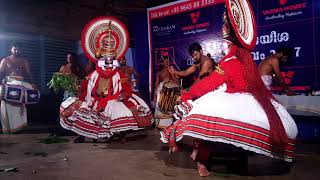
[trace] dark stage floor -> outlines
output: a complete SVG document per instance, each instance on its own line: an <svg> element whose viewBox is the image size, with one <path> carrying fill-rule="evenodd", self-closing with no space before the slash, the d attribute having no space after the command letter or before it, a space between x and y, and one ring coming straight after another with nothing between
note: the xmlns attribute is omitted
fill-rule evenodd
<svg viewBox="0 0 320 180"><path fill-rule="evenodd" d="M304 179L311 180L320 178L320 144L305 144L299 143L297 146L295 163L290 164L275 160L262 156L253 154L249 154L248 163L248 171L249 175L239 175L236 171L232 170L233 163L232 159L225 157L216 158L212 167L211 175L206 178L199 177L195 169L195 165L189 157L189 152L180 152L173 155L169 155L166 147L159 139L159 131L155 129L144 132L139 132L131 134L127 137L127 142L124 143L116 140L111 143L100 143L92 144L90 139L88 143L80 144L71 143L74 136L66 136L62 138L70 140L69 142L50 144L45 144L40 141L48 136L48 133L40 133L8 135L0 135L0 170L11 168L16 168L16 170L6 172L0 171L0 180L12 179L16 180L21 179L43 180L58 179L122 179L126 180L157 179L174 179L178 180L195 179L281 179Z"/></svg>

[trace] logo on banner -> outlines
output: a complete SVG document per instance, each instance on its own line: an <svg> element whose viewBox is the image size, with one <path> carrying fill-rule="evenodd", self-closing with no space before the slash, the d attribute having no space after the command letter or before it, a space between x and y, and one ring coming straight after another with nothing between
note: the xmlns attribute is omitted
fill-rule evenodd
<svg viewBox="0 0 320 180"><path fill-rule="evenodd" d="M281 5L285 5L288 1L289 0L279 0L279 4Z"/></svg>
<svg viewBox="0 0 320 180"><path fill-rule="evenodd" d="M307 2L298 3L294 4L288 5L287 4L289 0L278 0L277 6L271 9L268 9L262 10L262 14L265 16L264 19L267 20L281 19L282 20L286 18L296 16L300 16L303 14L303 10L307 7Z"/></svg>
<svg viewBox="0 0 320 180"><path fill-rule="evenodd" d="M194 12L190 13L191 20L193 24L196 24L198 21L200 17L200 11L196 11L198 12Z"/></svg>
<svg viewBox="0 0 320 180"><path fill-rule="evenodd" d="M155 25L154 27L153 25L153 33L158 36L162 36L169 35L173 33L174 33L175 29L176 29L176 25L174 24L170 25L162 26Z"/></svg>
<svg viewBox="0 0 320 180"><path fill-rule="evenodd" d="M195 11L197 12L191 12L190 15L191 20L192 24L192 25L182 27L181 30L182 30L184 35L193 34L204 32L206 32L210 24L209 21L202 23L198 23L199 20L201 16L201 12L199 11Z"/></svg>

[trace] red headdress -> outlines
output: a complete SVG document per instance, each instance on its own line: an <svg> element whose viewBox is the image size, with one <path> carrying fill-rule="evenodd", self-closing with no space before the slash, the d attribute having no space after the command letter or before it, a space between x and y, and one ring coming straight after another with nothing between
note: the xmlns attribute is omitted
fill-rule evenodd
<svg viewBox="0 0 320 180"><path fill-rule="evenodd" d="M81 44L84 51L89 60L95 63L102 57L107 56L105 57L111 56L117 59L125 54L128 48L129 44L129 35L126 26L119 20L114 17L106 16L108 17L99 17L92 20L86 25L82 32L81 39Z"/></svg>

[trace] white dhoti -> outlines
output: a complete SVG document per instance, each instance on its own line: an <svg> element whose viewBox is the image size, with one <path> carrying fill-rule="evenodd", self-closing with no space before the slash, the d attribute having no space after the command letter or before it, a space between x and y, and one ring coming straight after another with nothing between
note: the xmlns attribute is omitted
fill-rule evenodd
<svg viewBox="0 0 320 180"><path fill-rule="evenodd" d="M13 133L18 131L27 126L27 110L25 104L23 104L8 102L3 99L1 101L1 118L2 132L5 133ZM17 79L13 77L7 77L7 82L5 84L19 87L23 87L27 89L33 89L32 85L31 84ZM23 78L18 78L21 79Z"/></svg>

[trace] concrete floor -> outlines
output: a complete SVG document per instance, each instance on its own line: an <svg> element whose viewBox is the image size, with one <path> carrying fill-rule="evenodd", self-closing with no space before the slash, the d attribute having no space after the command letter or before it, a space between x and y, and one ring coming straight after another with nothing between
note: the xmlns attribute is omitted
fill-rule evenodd
<svg viewBox="0 0 320 180"><path fill-rule="evenodd" d="M132 134L127 138L127 142L123 143L117 141L110 143L93 143L76 144L72 143L73 136L65 136L70 142L58 144L44 144L39 142L39 139L48 137L48 134L30 134L0 135L0 178L2 180L17 180L22 179L43 180L60 179L71 180L75 179L108 180L140 180L144 179L153 180L158 180L167 179L171 180L206 179L213 179L217 180L224 179L274 179L272 180L281 179L305 179L309 180L316 179L320 179L320 144L298 144L296 152L297 156L295 161L292 165L291 170L288 170L288 164L259 155L249 155L249 176L240 176L229 171L226 167L227 162L218 163L214 165L210 176L205 178L199 177L193 162L189 157L190 152L181 152L171 155L168 154L166 146L159 139L159 131L155 129L144 132L140 132ZM18 168L16 172L7 172L1 171L3 169L12 167Z"/></svg>

